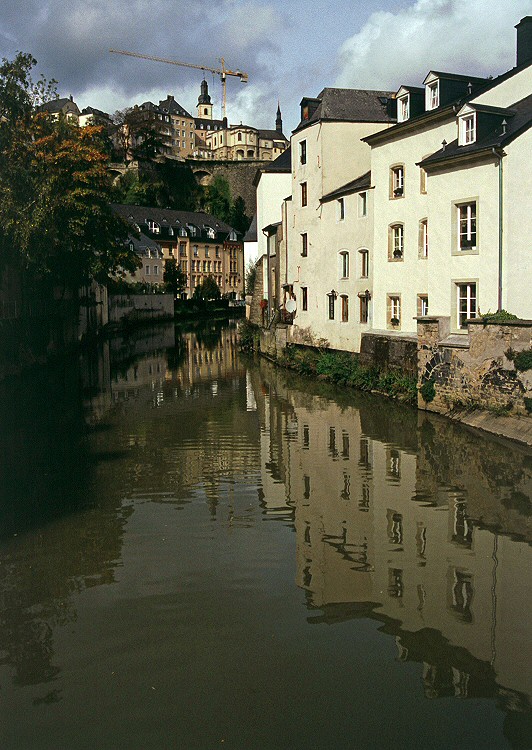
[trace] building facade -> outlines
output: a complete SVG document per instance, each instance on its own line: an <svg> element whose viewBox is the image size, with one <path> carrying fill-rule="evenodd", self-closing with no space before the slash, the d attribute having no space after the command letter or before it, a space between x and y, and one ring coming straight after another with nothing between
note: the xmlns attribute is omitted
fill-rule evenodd
<svg viewBox="0 0 532 750"><path fill-rule="evenodd" d="M141 281L153 284L163 284L164 263L174 259L188 280L182 298L191 298L196 288L208 277L214 278L222 295L235 299L243 299L244 287L244 257L242 237L231 227L215 217L202 212L189 212L155 208L114 204L112 209L139 233L150 240L150 259L143 258L143 269L127 281ZM153 256L152 242L161 250L159 255Z"/></svg>

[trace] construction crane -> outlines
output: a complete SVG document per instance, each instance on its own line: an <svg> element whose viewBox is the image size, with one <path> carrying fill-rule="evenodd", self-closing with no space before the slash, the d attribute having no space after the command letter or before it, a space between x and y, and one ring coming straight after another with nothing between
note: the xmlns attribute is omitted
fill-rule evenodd
<svg viewBox="0 0 532 750"><path fill-rule="evenodd" d="M248 83L248 74L238 70L234 71L230 70L225 67L225 60L221 57L221 69L213 68L207 66L194 64L148 55L123 50L109 49L111 53L119 54L137 58L159 62L211 72L220 76L222 85L222 109L223 117L226 118L226 76L232 76L239 77L242 83Z"/></svg>

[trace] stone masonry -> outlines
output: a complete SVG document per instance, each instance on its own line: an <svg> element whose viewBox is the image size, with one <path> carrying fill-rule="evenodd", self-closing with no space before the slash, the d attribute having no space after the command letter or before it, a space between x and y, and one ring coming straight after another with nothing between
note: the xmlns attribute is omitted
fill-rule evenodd
<svg viewBox="0 0 532 750"><path fill-rule="evenodd" d="M521 372L516 369L513 359L516 353L531 349L532 321L526 320L507 321L503 323L487 323L480 319L468 322L468 335L449 335L449 317L426 317L417 319L418 333L418 385L425 392L418 395L418 408L442 413L465 408L481 408L510 415L525 415L529 413L532 402L532 370Z"/></svg>

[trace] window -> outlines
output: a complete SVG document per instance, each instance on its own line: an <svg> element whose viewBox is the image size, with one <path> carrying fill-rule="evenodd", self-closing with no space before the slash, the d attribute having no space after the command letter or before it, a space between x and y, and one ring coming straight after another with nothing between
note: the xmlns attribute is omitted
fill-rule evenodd
<svg viewBox="0 0 532 750"><path fill-rule="evenodd" d="M332 293L328 294L328 314L329 320L334 320L335 316L335 306L336 294Z"/></svg>
<svg viewBox="0 0 532 750"><path fill-rule="evenodd" d="M301 165L305 165L307 161L307 144L306 140L304 140L299 143L299 151L300 163Z"/></svg>
<svg viewBox="0 0 532 750"><path fill-rule="evenodd" d="M359 217L367 217L367 192L365 191L358 195L358 213Z"/></svg>
<svg viewBox="0 0 532 750"><path fill-rule="evenodd" d="M308 253L308 237L307 233L302 233L301 236L301 242L302 240L301 249L301 256L306 257L307 257Z"/></svg>
<svg viewBox="0 0 532 750"><path fill-rule="evenodd" d="M427 174L426 170L422 167L420 167L420 193L422 194L426 194L427 192Z"/></svg>
<svg viewBox="0 0 532 750"><path fill-rule="evenodd" d="M220 258L220 250L219 246L216 246L215 249L215 256L216 258Z"/></svg>
<svg viewBox="0 0 532 750"><path fill-rule="evenodd" d="M402 261L404 253L404 228L402 224L396 224L389 227L389 248L388 261Z"/></svg>
<svg viewBox="0 0 532 750"><path fill-rule="evenodd" d="M340 274L342 279L346 279L349 278L349 252L343 250L340 254Z"/></svg>
<svg viewBox="0 0 532 750"><path fill-rule="evenodd" d="M153 268L153 273L154 275L158 275L158 267L159 269L158 265L154 265Z"/></svg>
<svg viewBox="0 0 532 750"><path fill-rule="evenodd" d="M242 141L242 135L239 131L237 138L238 141Z"/></svg>
<svg viewBox="0 0 532 750"><path fill-rule="evenodd" d="M346 295L341 295L341 321L344 322L348 322L348 296Z"/></svg>
<svg viewBox="0 0 532 750"><path fill-rule="evenodd" d="M401 300L400 295L396 295L392 294L387 296L387 325L389 329L399 328L401 321Z"/></svg>
<svg viewBox="0 0 532 750"><path fill-rule="evenodd" d="M429 314L428 309L428 295L424 294L420 294L417 298L417 316L426 316Z"/></svg>
<svg viewBox="0 0 532 750"><path fill-rule="evenodd" d="M154 221L150 220L147 221L148 229L149 231L156 234L160 233L160 228L159 224Z"/></svg>
<svg viewBox="0 0 532 750"><path fill-rule="evenodd" d="M403 122L409 119L409 96L405 95L398 99L398 122Z"/></svg>
<svg viewBox="0 0 532 750"><path fill-rule="evenodd" d="M198 257L199 255L199 249L198 245L194 245L193 248L193 253L194 257Z"/></svg>
<svg viewBox="0 0 532 750"><path fill-rule="evenodd" d="M359 296L359 303L360 307L359 314L361 324L367 324L369 316L369 297L365 294Z"/></svg>
<svg viewBox="0 0 532 750"><path fill-rule="evenodd" d="M476 141L476 113L471 113L471 114L464 116L459 119L459 145L465 145L473 143Z"/></svg>
<svg viewBox="0 0 532 750"><path fill-rule="evenodd" d="M303 312L308 310L308 289L307 287L303 287L301 288L302 296L302 308Z"/></svg>
<svg viewBox="0 0 532 750"><path fill-rule="evenodd" d="M338 209L338 220L340 221L344 220L345 216L345 201L343 197L339 199L338 199L337 203Z"/></svg>
<svg viewBox="0 0 532 750"><path fill-rule="evenodd" d="M209 256L209 246L206 245L205 248L205 257L208 258Z"/></svg>
<svg viewBox="0 0 532 750"><path fill-rule="evenodd" d="M145 273L146 275L150 275L150 267L151 266L147 265L145 267Z"/></svg>
<svg viewBox="0 0 532 750"><path fill-rule="evenodd" d="M461 251L476 250L477 244L477 220L476 201L466 203L457 205L458 235L458 249Z"/></svg>
<svg viewBox="0 0 532 750"><path fill-rule="evenodd" d="M404 166L400 165L391 168L390 173L390 198L396 198L403 197L404 193Z"/></svg>
<svg viewBox="0 0 532 750"><path fill-rule="evenodd" d="M301 205L302 207L307 206L307 202L308 198L307 193L307 182L303 182L300 186L301 190Z"/></svg>
<svg viewBox="0 0 532 750"><path fill-rule="evenodd" d="M367 278L369 274L369 251L366 249L362 249L359 251L360 259L360 278Z"/></svg>
<svg viewBox="0 0 532 750"><path fill-rule="evenodd" d="M457 319L459 329L467 329L466 321L470 318L476 318L477 308L477 287L476 283L469 282L471 283L465 283L457 284L457 308L458 312Z"/></svg>
<svg viewBox="0 0 532 750"><path fill-rule="evenodd" d="M179 243L179 254L181 257L185 257L186 255L186 243Z"/></svg>
<svg viewBox="0 0 532 750"><path fill-rule="evenodd" d="M419 224L419 257L425 260L428 256L428 219L422 219Z"/></svg>
<svg viewBox="0 0 532 750"><path fill-rule="evenodd" d="M426 90L426 109L431 110L437 108L439 105L439 81L435 81L427 85Z"/></svg>

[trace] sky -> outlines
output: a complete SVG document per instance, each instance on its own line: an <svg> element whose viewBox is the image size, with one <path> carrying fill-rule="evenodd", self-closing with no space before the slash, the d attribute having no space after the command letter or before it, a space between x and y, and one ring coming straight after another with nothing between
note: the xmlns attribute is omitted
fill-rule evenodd
<svg viewBox="0 0 532 750"><path fill-rule="evenodd" d="M242 84L238 78L227 77L228 121L273 129L278 100L282 110L285 135L289 136L299 121L299 103L303 96L315 96L326 86L397 91L402 84L420 85L430 69L481 76L497 75L515 66L515 24L532 10L530 0L416 0L335 0L329 4L318 0L21 0L0 3L0 56L11 59L17 51L30 52L38 61L37 72L56 79L60 96L72 95L79 107L92 106L110 113L149 100L156 103L170 93L194 116L203 71L110 54L110 47L217 68L222 55L228 68L242 70L249 75L249 84ZM220 117L221 87L219 77L206 72L216 117Z"/></svg>

